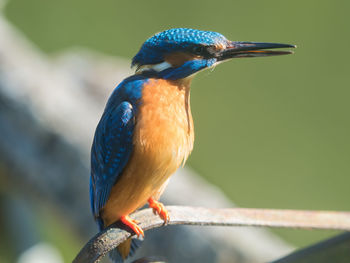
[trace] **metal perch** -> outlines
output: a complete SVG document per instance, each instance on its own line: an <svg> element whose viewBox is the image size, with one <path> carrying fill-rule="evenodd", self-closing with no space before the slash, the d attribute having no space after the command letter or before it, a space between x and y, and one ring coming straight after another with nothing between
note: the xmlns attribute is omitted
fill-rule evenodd
<svg viewBox="0 0 350 263"><path fill-rule="evenodd" d="M197 207L171 206L167 206L170 216L170 220L168 225L193 225L228 226L258 226L309 229L317 229L340 230L350 231L350 212L316 211L285 210L265 209L234 208L224 209L217 209ZM94 236L82 249L74 260L73 263L90 263L97 262L109 252L134 234L118 222ZM140 226L145 230L155 228L164 225L163 221L156 215L153 214L152 209L143 209L133 214L131 217L140 222Z"/></svg>

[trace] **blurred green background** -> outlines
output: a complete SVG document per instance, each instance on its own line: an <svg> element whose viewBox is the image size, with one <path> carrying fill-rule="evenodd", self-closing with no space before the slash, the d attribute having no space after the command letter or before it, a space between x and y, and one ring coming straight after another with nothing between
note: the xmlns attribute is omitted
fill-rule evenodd
<svg viewBox="0 0 350 263"><path fill-rule="evenodd" d="M10 0L4 10L6 17L44 51L50 54L75 46L83 46L115 56L131 59L145 39L157 32L174 27L186 27L217 31L232 40L291 43L298 45L294 55L267 58L234 60L219 66L212 72L207 71L199 74L193 83L191 100L196 130L195 148L188 162L190 166L211 182L217 185L239 206L250 207L303 209L350 210L349 186L350 182L350 138L349 67L350 55L347 50L350 45L349 19L350 2L346 1L239 1L119 1L63 0L59 1L45 0ZM275 230L280 235L293 244L303 246L324 238L331 233L321 231Z"/></svg>

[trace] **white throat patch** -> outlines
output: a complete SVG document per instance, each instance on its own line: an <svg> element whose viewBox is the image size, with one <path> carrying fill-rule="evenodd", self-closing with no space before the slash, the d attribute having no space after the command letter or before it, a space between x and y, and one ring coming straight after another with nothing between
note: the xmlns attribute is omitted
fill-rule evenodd
<svg viewBox="0 0 350 263"><path fill-rule="evenodd" d="M167 69L172 67L173 66L169 63L165 61L163 62L158 64L148 65L143 65L136 69L136 74L149 70L153 70L157 72L160 72Z"/></svg>

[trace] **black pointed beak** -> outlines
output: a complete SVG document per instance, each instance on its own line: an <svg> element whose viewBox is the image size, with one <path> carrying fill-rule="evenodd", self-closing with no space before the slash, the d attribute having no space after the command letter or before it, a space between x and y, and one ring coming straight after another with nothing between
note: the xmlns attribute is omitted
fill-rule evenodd
<svg viewBox="0 0 350 263"><path fill-rule="evenodd" d="M269 43L247 42L236 42L232 41L225 49L220 51L218 55L218 60L220 61L233 58L250 57L259 57L268 56L283 55L292 54L293 52L288 50L286 51L281 51L269 50L269 49L292 48L296 48L296 46L291 44Z"/></svg>

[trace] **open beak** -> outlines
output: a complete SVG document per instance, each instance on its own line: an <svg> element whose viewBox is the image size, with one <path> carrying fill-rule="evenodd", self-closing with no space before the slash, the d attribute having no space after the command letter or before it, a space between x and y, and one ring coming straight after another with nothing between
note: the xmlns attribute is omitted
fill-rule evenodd
<svg viewBox="0 0 350 263"><path fill-rule="evenodd" d="M281 55L292 54L292 51L282 51L268 50L268 49L291 48L296 48L296 46L291 44L269 43L247 42L238 42L232 41L227 47L218 54L218 60L220 61L229 59L233 58L250 57L257 57L270 56Z"/></svg>

